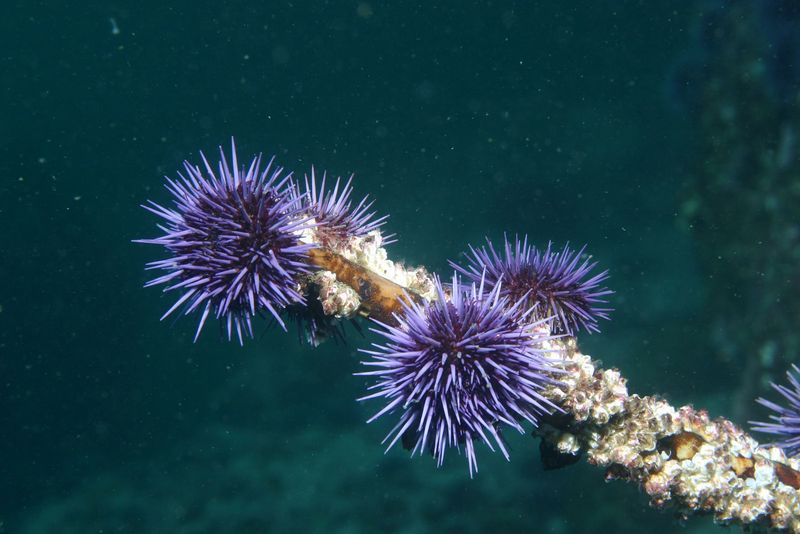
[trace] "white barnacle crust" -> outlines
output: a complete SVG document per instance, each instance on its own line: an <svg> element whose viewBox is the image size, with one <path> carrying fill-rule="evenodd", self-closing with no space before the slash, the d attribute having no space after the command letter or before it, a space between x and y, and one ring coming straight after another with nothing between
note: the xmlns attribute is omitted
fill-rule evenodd
<svg viewBox="0 0 800 534"><path fill-rule="evenodd" d="M318 298L326 315L333 316L339 319L354 317L361 305L361 301L356 291L349 286L338 281L335 273L323 270L305 276L301 281L299 290L302 294L307 295L309 282L315 284L318 288L319 294ZM311 218L308 226L303 226L295 232L302 244L319 244L314 218Z"/></svg>
<svg viewBox="0 0 800 534"><path fill-rule="evenodd" d="M580 445L578 440L576 436L568 432L565 432L561 434L557 443L557 447L558 451L562 454L570 454L574 455L578 453L580 449Z"/></svg>
<svg viewBox="0 0 800 534"><path fill-rule="evenodd" d="M315 225L317 221L313 218L309 218L306 224L300 227L293 232L302 244L318 244L317 234Z"/></svg>
<svg viewBox="0 0 800 534"><path fill-rule="evenodd" d="M800 461L787 458L779 448L761 446L750 436L731 422L721 418L711 420L707 412L688 406L674 407L662 398L629 394L624 379L617 370L603 370L589 357L579 352L573 338L552 342L563 344L559 365L566 373L558 376L560 383L548 386L544 393L551 400L563 408L570 418L568 423L542 425L537 433L563 453L584 454L590 463L607 468L607 477L632 481L646 492L655 507L670 506L686 516L695 513L712 513L718 522L800 533Z"/></svg>
<svg viewBox="0 0 800 534"><path fill-rule="evenodd" d="M338 281L334 273L327 271L320 271L313 274L311 278L317 285L319 289L319 299L325 314L331 316L338 318L351 318L355 316L358 310L361 305L361 301L356 291L351 288L350 286Z"/></svg>

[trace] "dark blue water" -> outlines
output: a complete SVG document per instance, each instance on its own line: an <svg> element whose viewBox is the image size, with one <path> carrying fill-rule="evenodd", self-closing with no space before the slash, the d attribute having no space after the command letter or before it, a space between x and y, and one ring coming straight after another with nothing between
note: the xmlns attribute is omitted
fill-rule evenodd
<svg viewBox="0 0 800 534"><path fill-rule="evenodd" d="M20 2L4 7L0 25L0 237L0 532L486 532L672 532L679 524L667 513L653 511L634 487L603 482L603 472L585 464L544 472L531 436L510 436L511 463L481 448L479 476L470 481L463 460L455 455L438 471L430 458L413 458L397 448L384 456L380 443L390 424L363 424L372 410L353 401L363 392L356 349L370 342L357 336L312 350L281 330L262 326L244 348L220 339L213 327L194 345L194 321L158 322L170 300L141 287L148 278L142 265L158 257L156 251L130 242L156 233L153 217L138 206L148 198L167 202L162 176L173 176L182 161L236 138L241 155L276 154L281 164L302 174L313 163L336 174L356 173L356 194L372 194L399 238L391 257L447 274L447 261L486 236L526 232L535 243L586 243L597 261L610 270L615 312L600 334L580 337L582 349L628 376L633 392L664 394L676 404L691 402L744 423L753 413L740 405L736 391L763 394L767 378L783 373L787 362L752 363L749 341L733 336L727 295L736 293L738 316L758 317L763 288L747 274L759 272L733 218L714 218L725 194L754 206L770 195L789 200L777 219L747 218L752 233L767 235L797 214L796 199L781 195L792 181L720 191L738 151L710 143L722 132L708 116L724 98L731 109L768 108L753 138L795 131L797 114L786 109L797 95L795 18L762 12L743 1L744 51L766 65L752 92L733 90L709 97L709 82L735 67L715 45L727 14L686 2L432 2L318 2L230 4L200 1L163 4ZM759 338L790 346L786 330L777 327ZM797 309L796 292L781 289L788 315ZM762 380L743 386L743 372L755 368ZM785 167L790 177L799 164L790 146ZM689 522L698 531L716 531L707 518ZM744 180L760 174L757 164L734 174Z"/></svg>

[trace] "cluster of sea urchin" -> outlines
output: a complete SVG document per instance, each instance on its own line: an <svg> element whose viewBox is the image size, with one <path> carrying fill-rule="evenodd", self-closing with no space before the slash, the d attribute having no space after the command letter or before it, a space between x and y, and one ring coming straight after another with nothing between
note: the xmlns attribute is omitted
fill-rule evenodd
<svg viewBox="0 0 800 534"><path fill-rule="evenodd" d="M558 381L559 370L551 365L549 342L557 331L573 333L580 327L597 331L597 318L607 318L608 309L597 307L611 291L600 287L608 273L590 274L596 264L581 259L583 250L537 251L526 240L505 243L505 256L498 255L490 241L487 248L471 248L466 269L456 264L452 284L447 288L434 276L436 298L430 301L413 298L400 299L401 313L394 314L394 324L379 323L374 331L387 340L363 351L370 359L363 364L373 369L359 374L377 379L363 400L381 398L387 402L369 421L391 412L399 412L399 420L386 438L389 450L400 439L414 453L431 452L441 466L448 448L464 449L471 475L477 471L475 445L479 440L509 456L501 433L503 425L521 431L524 420L536 425L542 416L559 409L541 394L543 388ZM168 271L146 285L166 285L165 291L181 291L181 295L161 319L180 309L186 314L200 313L195 340L211 313L226 324L228 337L253 335L252 317L261 314L270 315L285 329L282 313L297 322L315 345L325 336L342 337L341 325L313 300L315 279L309 256L313 246L335 249L379 229L387 217L376 218L367 197L353 205L351 180L336 180L332 190L327 189L325 174L318 186L314 169L305 180L305 192L270 161L263 170L260 156L240 168L232 140L231 166L221 148L216 172L201 153L203 168L184 162L185 172L177 180L167 179L167 188L175 200L171 209L150 201L144 207L165 220L162 237L137 241L164 246L171 257L148 264L148 268ZM472 283L461 285L459 272Z"/></svg>
<svg viewBox="0 0 800 534"><path fill-rule="evenodd" d="M784 398L786 405L782 406L762 398L756 399L758 403L774 412L769 418L773 422L764 422L752 421L754 431L780 436L782 439L774 444L784 450L788 456L794 456L800 453L800 370L796 365L792 365L792 369L786 372L788 386L772 383L772 387Z"/></svg>
<svg viewBox="0 0 800 534"><path fill-rule="evenodd" d="M230 166L221 147L220 159L216 173L202 153L203 168L184 162L185 173L176 180L168 178L166 187L174 198L174 208L166 208L150 200L143 207L165 220L165 225L158 225L165 235L152 239L142 239L137 242L164 246L171 257L149 263L147 269L161 269L168 273L148 282L147 286L168 284L164 291L182 291L181 295L161 319L182 307L185 314L201 313L195 336L196 341L210 313L224 322L229 340L235 332L241 344L244 336L253 336L252 317L267 311L285 329L280 313L288 305L304 301L297 289L297 276L309 271L305 256L312 245L301 242L301 233L314 225L305 213L301 198L291 194L291 175L282 176L282 168L273 165L271 159L263 169L260 155L255 157L247 167L239 165L232 140Z"/></svg>
<svg viewBox="0 0 800 534"><path fill-rule="evenodd" d="M477 248L470 246L466 255L467 266L463 267L451 261L450 265L470 280L477 283L484 279L489 289L502 285L501 295L507 297L509 303L525 302L520 309L526 309L536 304L535 318L554 317L554 332L574 335L582 328L589 332L598 332L598 318L608 319L611 309L602 306L608 301L604 298L614 292L601 286L608 277L608 270L592 274L597 264L588 258L582 260L585 248L575 251L566 246L560 251L554 251L550 244L542 251L529 244L526 235L522 241L517 236L513 243L504 237L504 250L502 255L497 252L491 241L487 239L488 247Z"/></svg>
<svg viewBox="0 0 800 534"><path fill-rule="evenodd" d="M374 350L360 350L372 358L362 364L378 369L357 374L377 377L378 381L369 388L376 391L360 399L383 398L388 403L370 419L370 422L391 411L400 411L399 421L383 441L389 440L388 451L400 438L413 454L431 451L439 466L443 463L446 450L451 447L464 448L471 476L477 469L475 441L483 441L494 451L492 440L508 460L508 453L502 438L500 425L504 424L522 432L521 420L536 424L540 416L558 408L540 394L542 388L553 381L554 371L542 343L550 339L548 320L529 322L531 309L521 311L522 301L511 303L503 296L501 283L486 293L482 282L464 288L455 273L448 297L438 277L435 282L438 299L423 304L403 302L403 313L396 316L397 326L380 324L380 328L372 330L387 339L385 344L373 344Z"/></svg>

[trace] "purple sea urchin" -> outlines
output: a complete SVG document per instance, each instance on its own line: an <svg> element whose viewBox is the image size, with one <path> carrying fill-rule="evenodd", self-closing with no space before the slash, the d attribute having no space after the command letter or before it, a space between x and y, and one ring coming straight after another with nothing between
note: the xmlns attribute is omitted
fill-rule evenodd
<svg viewBox="0 0 800 534"><path fill-rule="evenodd" d="M326 189L327 173L323 172L321 183L317 183L315 170L312 166L310 181L307 175L304 181L305 190L302 196L299 191L299 186L295 191L295 196L301 196L304 200L305 208L316 224L316 232L321 243L327 244L331 241L342 241L352 237L359 237L379 228L386 222L387 215L375 219L375 212L370 210L373 204L367 195L353 208L350 198L353 191L352 183L353 174L343 183L338 177L333 185L333 189ZM384 238L383 244L388 243Z"/></svg>
<svg viewBox="0 0 800 534"><path fill-rule="evenodd" d="M555 372L549 363L542 343L550 338L545 320L529 323L529 311L519 312L522 302L511 304L502 295L501 283L485 294L483 283L464 288L455 273L449 300L438 277L435 282L438 299L424 304L403 302L404 313L396 315L398 326L382 325L373 331L386 338L386 344L373 344L374 350L360 350L372 358L362 364L378 369L357 374L377 377L378 381L368 389L376 391L358 400L384 398L388 403L371 418L370 422L389 412L401 411L400 419L383 441L390 440L387 451L401 438L412 449L412 455L430 450L440 466L449 447L464 447L471 476L477 469L474 441L478 438L494 450L490 437L508 460L508 453L500 433L501 422L522 432L521 420L536 424L539 416L558 409L538 392L543 386L554 381L550 374Z"/></svg>
<svg viewBox="0 0 800 534"><path fill-rule="evenodd" d="M137 240L137 242L164 246L170 254L169 258L148 263L146 268L164 270L168 273L146 283L147 287L167 283L166 291L180 290L182 294L162 318L166 317L182 306L185 315L196 311L201 314L195 337L196 341L210 313L225 322L229 340L235 332L241 344L244 335L253 336L252 317L267 310L285 330L279 311L290 304L303 301L303 297L296 289L298 275L310 271L304 258L312 245L301 243L300 233L312 225L303 211L302 198L290 194L290 175L282 176L282 169L269 161L262 171L260 156L255 157L248 167L240 167L232 140L230 167L222 149L216 174L202 152L203 169L184 161L185 174L178 173L179 179L167 179L166 187L174 198L174 208L166 208L150 200L142 207L167 221L159 227L165 234L157 238Z"/></svg>
<svg viewBox="0 0 800 534"><path fill-rule="evenodd" d="M768 418L774 422L763 422L751 421L754 431L780 436L784 439L774 444L784 450L788 456L796 456L800 450L800 370L796 365L792 365L792 369L786 372L788 386L772 383L772 387L784 398L786 404L782 406L762 398L756 399L758 403L775 413Z"/></svg>
<svg viewBox="0 0 800 534"><path fill-rule="evenodd" d="M597 264L589 258L581 261L585 248L575 251L566 246L559 252L552 250L550 242L545 250L541 251L529 244L526 235L521 242L517 236L513 244L504 237L504 256L499 254L487 237L488 247L475 248L470 245L467 255L467 266L463 267L451 261L450 265L473 282L478 283L484 278L489 289L494 288L502 280L502 294L512 303L525 298L525 303L520 309L526 309L538 303L535 313L536 318L554 316L554 332L564 332L574 335L581 328L591 332L599 332L597 324L599 318L608 319L611 309L599 306L607 302L605 297L614 293L601 285L608 277L608 271L591 274Z"/></svg>

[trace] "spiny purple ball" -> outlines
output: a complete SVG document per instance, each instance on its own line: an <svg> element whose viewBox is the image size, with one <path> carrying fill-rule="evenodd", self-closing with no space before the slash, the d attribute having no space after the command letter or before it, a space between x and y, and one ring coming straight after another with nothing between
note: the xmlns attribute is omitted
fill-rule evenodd
<svg viewBox="0 0 800 534"><path fill-rule="evenodd" d="M146 268L164 270L166 274L148 282L147 287L166 283L165 292L174 291L182 293L162 319L181 307L184 314L200 313L195 341L210 314L221 319L230 340L235 332L241 344L245 335L253 336L252 317L267 311L286 329L279 312L288 305L304 301L297 289L297 276L309 271L305 256L311 245L300 243L299 233L311 225L303 212L300 198L291 195L291 175L282 176L282 168L273 165L273 159L262 169L260 156L254 158L248 166L239 166L233 141L230 167L222 148L216 173L202 153L203 168L184 162L185 174L178 173L179 179L167 179L166 187L173 197L174 207L168 209L150 200L143 207L166 221L159 227L165 234L157 238L137 241L165 247L170 257L149 263Z"/></svg>
<svg viewBox="0 0 800 534"><path fill-rule="evenodd" d="M430 451L441 466L448 448L464 448L471 477L477 470L475 441L483 441L493 450L493 441L505 457L509 457L501 435L501 423L522 432L522 420L536 425L540 416L558 408L540 394L543 387L555 382L554 372L542 343L551 338L543 321L531 323L527 312L518 312L521 303L510 304L501 294L501 284L486 294L483 284L465 288L454 273L449 300L440 281L436 279L437 300L423 304L404 304L403 314L397 316L398 326L383 325L373 330L386 339L385 344L373 344L374 350L360 350L372 358L362 364L378 369L357 374L377 377L377 382L368 389L377 391L358 400L382 398L387 404L368 421L373 421L386 413L399 412L399 421L383 441L390 440L387 451L400 439L414 454Z"/></svg>
<svg viewBox="0 0 800 534"><path fill-rule="evenodd" d="M326 245L333 241L343 241L351 237L361 237L372 231L380 228L386 221L387 215L375 219L375 211L370 211L374 201L369 200L368 196L363 197L354 207L351 199L353 174L344 184L339 177L334 181L332 189L326 187L327 175L324 171L321 183L317 183L315 170L312 166L310 181L307 175L304 181L305 190L302 195L297 187L294 194L303 198L303 203L309 216L313 218L316 224L315 229L321 243ZM383 244L391 242L384 239Z"/></svg>
<svg viewBox="0 0 800 534"><path fill-rule="evenodd" d="M796 456L800 451L800 370L796 365L792 365L792 369L786 372L788 386L772 383L772 387L784 398L784 405L777 404L762 398L756 399L758 403L775 412L768 417L772 422L765 422L751 421L754 431L780 436L782 440L775 443L775 445L785 450L787 456Z"/></svg>
<svg viewBox="0 0 800 534"><path fill-rule="evenodd" d="M503 281L501 295L507 297L510 303L524 300L523 310L536 304L535 318L554 316L554 332L575 335L580 328L590 332L599 332L598 319L609 319L610 308L602 307L607 301L605 297L614 293L601 285L608 277L608 270L592 274L597 264L588 258L581 261L585 248L575 251L566 246L560 251L553 251L551 242L543 252L529 244L526 235L521 242L517 236L513 243L504 237L504 250L502 255L497 252L491 241L487 238L488 247L475 248L470 246L466 255L467 266L463 267L451 261L450 265L470 280L478 284L484 277L488 288L493 288Z"/></svg>

